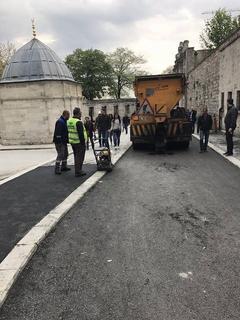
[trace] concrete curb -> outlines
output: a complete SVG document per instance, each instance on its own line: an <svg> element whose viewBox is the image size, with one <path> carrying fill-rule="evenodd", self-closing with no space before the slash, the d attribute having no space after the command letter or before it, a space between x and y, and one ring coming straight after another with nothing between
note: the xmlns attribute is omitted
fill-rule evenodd
<svg viewBox="0 0 240 320"><path fill-rule="evenodd" d="M217 153L221 155L224 158L239 168L240 168L240 160L239 160L232 156L228 157L223 154L224 152L223 150L216 146L211 143L208 143L208 146ZM199 140L200 140L199 136L195 134L193 134L193 137Z"/></svg>
<svg viewBox="0 0 240 320"><path fill-rule="evenodd" d="M57 224L69 211L99 180L101 180L106 173L105 171L98 171L94 174L69 195L65 200L52 210L38 223L21 239L1 263L0 266L0 307L2 306L8 295L9 291L18 277L33 255L42 241L46 238L49 233L55 228ZM129 142L118 154L114 155L112 161L115 165L130 147L131 143Z"/></svg>

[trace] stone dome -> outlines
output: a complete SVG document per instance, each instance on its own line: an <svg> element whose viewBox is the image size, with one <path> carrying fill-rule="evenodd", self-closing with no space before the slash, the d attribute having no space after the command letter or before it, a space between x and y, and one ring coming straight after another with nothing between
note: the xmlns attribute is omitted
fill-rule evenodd
<svg viewBox="0 0 240 320"><path fill-rule="evenodd" d="M18 50L14 54L5 68L0 83L17 82L36 81L40 80L63 80L74 81L73 77L70 71L63 61L57 56L53 50L52 50L38 39L34 38Z"/></svg>

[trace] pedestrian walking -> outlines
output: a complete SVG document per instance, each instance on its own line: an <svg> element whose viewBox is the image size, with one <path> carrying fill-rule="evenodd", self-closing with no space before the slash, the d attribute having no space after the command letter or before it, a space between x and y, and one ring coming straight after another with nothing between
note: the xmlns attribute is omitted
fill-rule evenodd
<svg viewBox="0 0 240 320"><path fill-rule="evenodd" d="M212 128L213 122L211 115L208 114L208 112L207 108L205 108L201 116L199 116L198 120L197 131L200 135L200 153L205 152L207 152L207 149L209 137L209 133Z"/></svg>
<svg viewBox="0 0 240 320"><path fill-rule="evenodd" d="M121 127L121 119L118 113L115 113L112 121L113 138L114 144L115 149L119 148L120 144Z"/></svg>
<svg viewBox="0 0 240 320"><path fill-rule="evenodd" d="M227 156L232 156L233 154L233 146L234 148L233 141L233 136L236 125L238 115L238 111L236 107L234 106L233 99L228 99L228 110L224 120L225 124L226 136L227 150L228 151L223 154Z"/></svg>
<svg viewBox="0 0 240 320"><path fill-rule="evenodd" d="M89 117L85 117L84 125L86 130L87 134L86 149L89 150L89 140L90 140L92 148L93 150L94 148L94 142L93 138L94 130L94 125L92 121Z"/></svg>
<svg viewBox="0 0 240 320"><path fill-rule="evenodd" d="M125 133L128 134L128 127L130 123L130 122L129 118L127 114L126 113L122 120L123 130L124 131L125 129Z"/></svg>
<svg viewBox="0 0 240 320"><path fill-rule="evenodd" d="M65 110L64 110L60 118L56 121L54 133L53 137L53 141L57 152L57 156L55 164L55 174L61 175L61 172L72 170L68 167L67 168L68 148L67 144L68 142L68 136L67 119L68 121L70 115L69 111Z"/></svg>
<svg viewBox="0 0 240 320"><path fill-rule="evenodd" d="M111 127L109 131L109 138L111 146L112 148L113 144L113 133L112 124L111 126ZM109 118L111 125L112 123L113 117L113 115L111 114L109 114Z"/></svg>
<svg viewBox="0 0 240 320"><path fill-rule="evenodd" d="M86 175L86 173L82 171L82 167L85 155L87 137L87 133L82 121L81 120L81 113L80 108L76 107L73 111L73 117L71 118L67 121L68 133L69 143L71 144L73 151L74 156L75 174L76 177L80 177Z"/></svg>
<svg viewBox="0 0 240 320"><path fill-rule="evenodd" d="M96 120L96 127L98 131L99 145L101 147L105 147L109 148L109 144L108 140L109 136L109 131L111 127L111 121L109 117L106 112L105 108L103 109L102 109Z"/></svg>
<svg viewBox="0 0 240 320"><path fill-rule="evenodd" d="M196 132L195 131L195 126L197 118L197 111L193 109L192 109L190 113L190 120L192 123L192 133Z"/></svg>
<svg viewBox="0 0 240 320"><path fill-rule="evenodd" d="M219 129L221 132L222 128L222 122L224 113L224 109L222 106L219 110Z"/></svg>

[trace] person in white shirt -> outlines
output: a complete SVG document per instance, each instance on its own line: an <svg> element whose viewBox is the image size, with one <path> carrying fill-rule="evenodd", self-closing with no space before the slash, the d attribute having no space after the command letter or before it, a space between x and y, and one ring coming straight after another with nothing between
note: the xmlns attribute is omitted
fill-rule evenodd
<svg viewBox="0 0 240 320"><path fill-rule="evenodd" d="M113 140L115 149L119 148L120 143L121 127L121 119L118 113L115 113L112 122L112 126L111 128L113 132Z"/></svg>

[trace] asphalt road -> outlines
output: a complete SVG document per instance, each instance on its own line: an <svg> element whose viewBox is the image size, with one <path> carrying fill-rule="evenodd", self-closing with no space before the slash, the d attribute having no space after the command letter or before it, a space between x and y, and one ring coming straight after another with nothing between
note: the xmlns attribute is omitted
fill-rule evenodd
<svg viewBox="0 0 240 320"><path fill-rule="evenodd" d="M0 314L0 319L17 320L61 320L197 320L211 320L240 319L240 215L239 195L240 183L240 171L212 151L200 155L195 141L189 152L178 151L163 155L152 155L146 151L134 152L130 150L117 165L112 173L108 175L74 207L42 245L13 288Z"/></svg>
<svg viewBox="0 0 240 320"><path fill-rule="evenodd" d="M85 177L78 178L76 179L74 175L74 169L72 166L72 171L63 173L60 177L55 175L53 166L46 166L40 167L23 175L0 186L0 263L18 241L37 223L51 210L60 203L72 192L91 175L96 171L96 165L86 164L83 169L88 173Z"/></svg>

